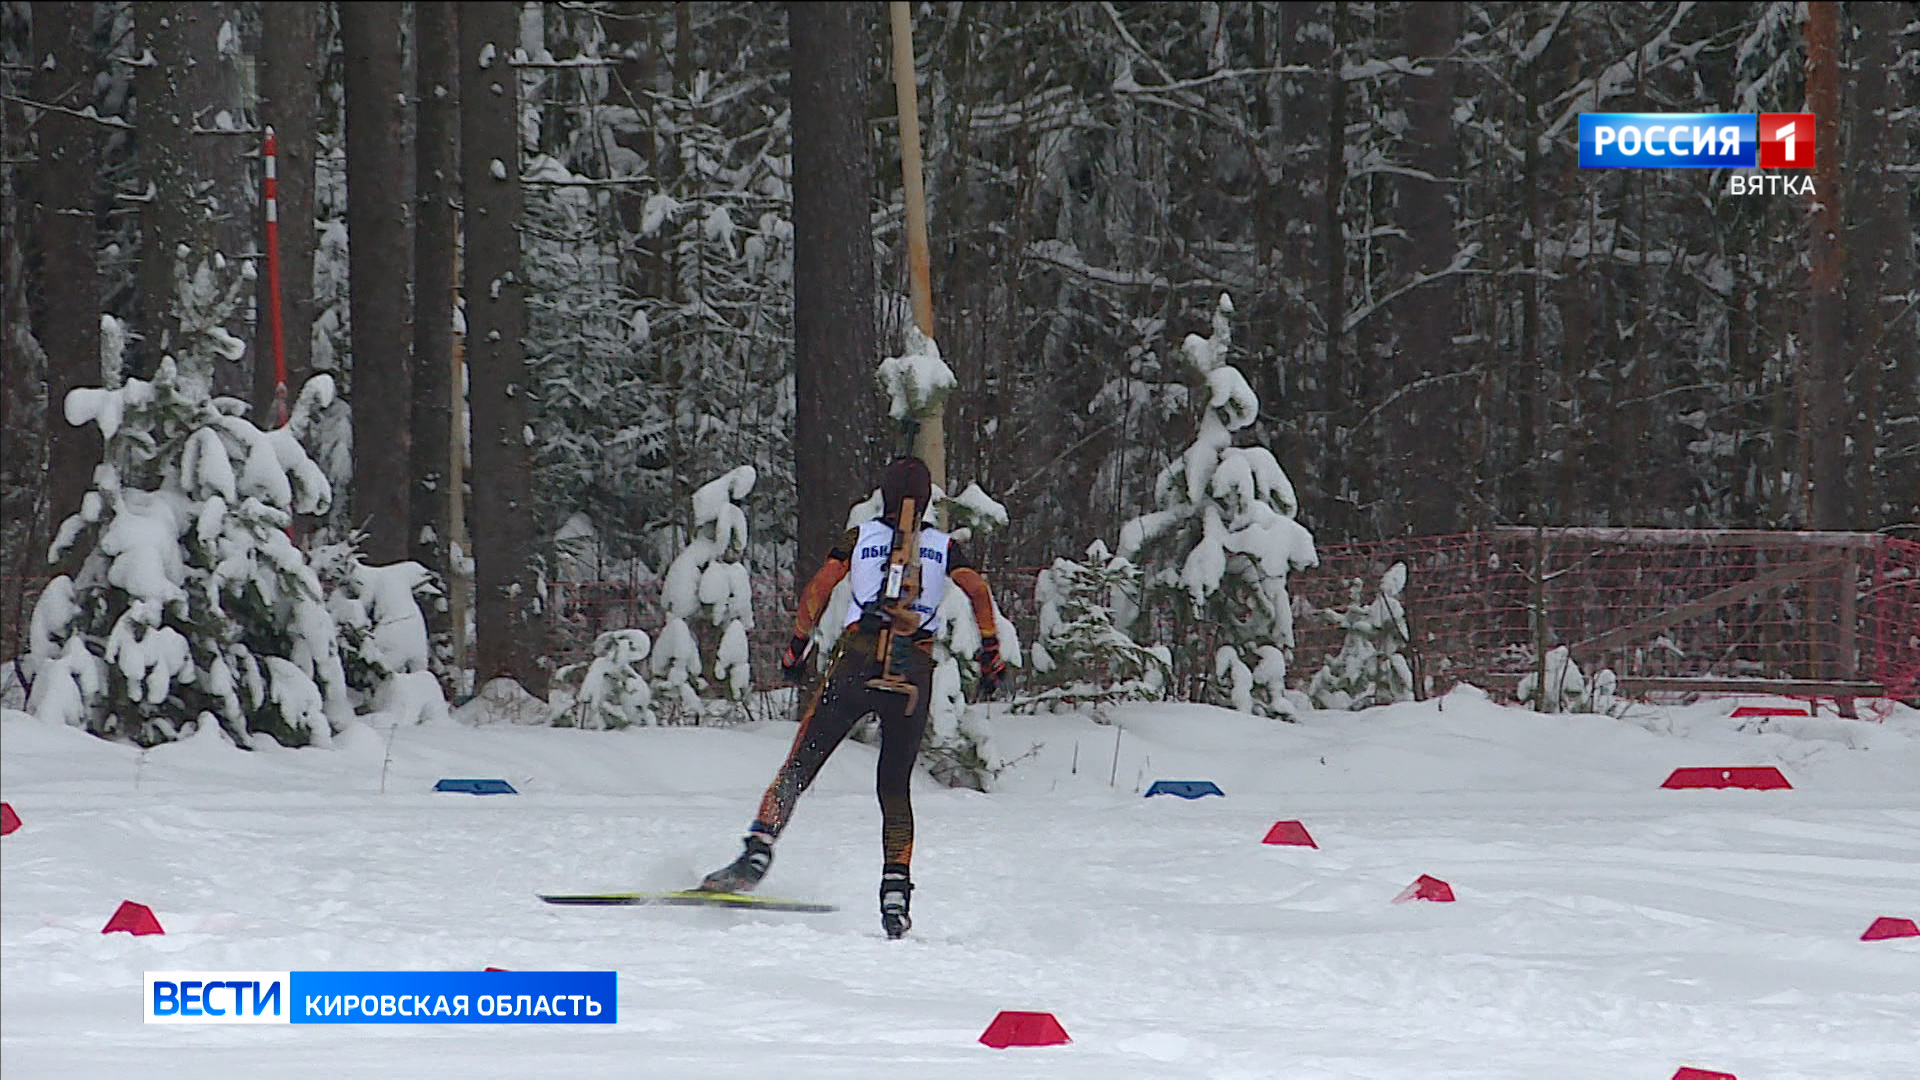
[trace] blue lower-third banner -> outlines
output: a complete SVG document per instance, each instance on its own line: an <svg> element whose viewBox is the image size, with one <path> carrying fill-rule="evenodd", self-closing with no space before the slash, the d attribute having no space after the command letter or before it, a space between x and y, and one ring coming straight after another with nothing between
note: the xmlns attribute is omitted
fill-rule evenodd
<svg viewBox="0 0 1920 1080"><path fill-rule="evenodd" d="M431 1023L492 1024L611 1024L617 1022L617 975L614 971L436 972L353 971L146 972L144 1018L149 1023L196 1024L408 1024Z"/></svg>

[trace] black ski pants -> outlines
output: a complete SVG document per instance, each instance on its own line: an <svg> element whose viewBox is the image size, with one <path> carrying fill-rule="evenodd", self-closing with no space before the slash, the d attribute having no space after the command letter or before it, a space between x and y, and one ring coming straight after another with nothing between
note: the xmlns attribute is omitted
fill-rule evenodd
<svg viewBox="0 0 1920 1080"><path fill-rule="evenodd" d="M908 695L866 685L880 670L873 658L874 638L850 627L829 671L808 698L790 752L763 797L753 829L776 839L788 822L799 796L811 785L826 761L859 721L874 713L880 719L881 749L877 770L877 791L882 814L883 864L906 866L911 862L914 830L909 783L925 731L931 694L932 658L918 647L912 650L903 675L918 689L912 711L907 710Z"/></svg>

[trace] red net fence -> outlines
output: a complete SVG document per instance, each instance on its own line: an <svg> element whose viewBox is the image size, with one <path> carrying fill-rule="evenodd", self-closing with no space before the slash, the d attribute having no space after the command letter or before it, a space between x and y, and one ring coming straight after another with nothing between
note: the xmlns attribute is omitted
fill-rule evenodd
<svg viewBox="0 0 1920 1080"><path fill-rule="evenodd" d="M1396 562L1408 567L1404 603L1412 639L1409 651L1422 697L1468 681L1507 699L1544 650L1565 645L1585 672L1610 667L1626 695L1681 691L1712 693L1766 692L1835 698L1888 696L1920 701L1920 544L1877 534L1584 528L1498 528L1469 534L1323 546L1319 566L1291 576L1296 640L1289 681L1302 686L1342 645L1344 631L1318 613L1344 609L1357 581L1362 602L1373 599L1381 576ZM664 622L656 580L559 582L549 586L549 651L556 666L586 658L599 632L635 626L653 632ZM753 580L757 628L751 633L755 674L770 682L790 630L793 580L769 576ZM1205 696L1212 635L1206 626L1181 626L1170 613L1156 613L1154 637L1163 643L1185 643L1176 692L1187 699ZM0 657L21 652L39 580L1 580ZM1037 624L1032 587L1038 571L1029 567L991 575L1002 609L1028 638Z"/></svg>
<svg viewBox="0 0 1920 1080"><path fill-rule="evenodd" d="M1876 534L1585 528L1504 528L1471 534L1323 547L1320 567L1289 580L1297 609L1338 607L1347 601L1347 581L1362 579L1367 597L1393 562L1405 562L1409 573L1405 595L1417 684L1430 693L1467 680L1504 697L1532 670L1542 650L1565 646L1586 672L1610 667L1631 696L1661 691L1770 692L1827 697L1920 696L1920 545ZM1340 646L1341 631L1321 619L1297 619L1293 670L1304 678Z"/></svg>

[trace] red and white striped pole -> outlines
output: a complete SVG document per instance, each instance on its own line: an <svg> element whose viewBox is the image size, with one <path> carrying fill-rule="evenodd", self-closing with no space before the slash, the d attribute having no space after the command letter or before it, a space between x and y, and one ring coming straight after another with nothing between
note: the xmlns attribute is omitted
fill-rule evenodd
<svg viewBox="0 0 1920 1080"><path fill-rule="evenodd" d="M284 426L289 418L288 393L283 331L277 210L277 141L273 128L265 127L264 171L265 230L269 297L268 312L275 366L275 427Z"/></svg>

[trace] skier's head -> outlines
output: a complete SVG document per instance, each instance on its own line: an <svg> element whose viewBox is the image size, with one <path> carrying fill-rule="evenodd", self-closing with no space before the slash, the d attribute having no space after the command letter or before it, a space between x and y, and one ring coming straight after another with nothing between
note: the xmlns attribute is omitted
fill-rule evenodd
<svg viewBox="0 0 1920 1080"><path fill-rule="evenodd" d="M886 467L881 480L881 489L883 500L883 517L897 522L903 500L909 498L913 500L915 519L923 519L931 496L931 476L927 464L917 457L903 456L889 463Z"/></svg>

